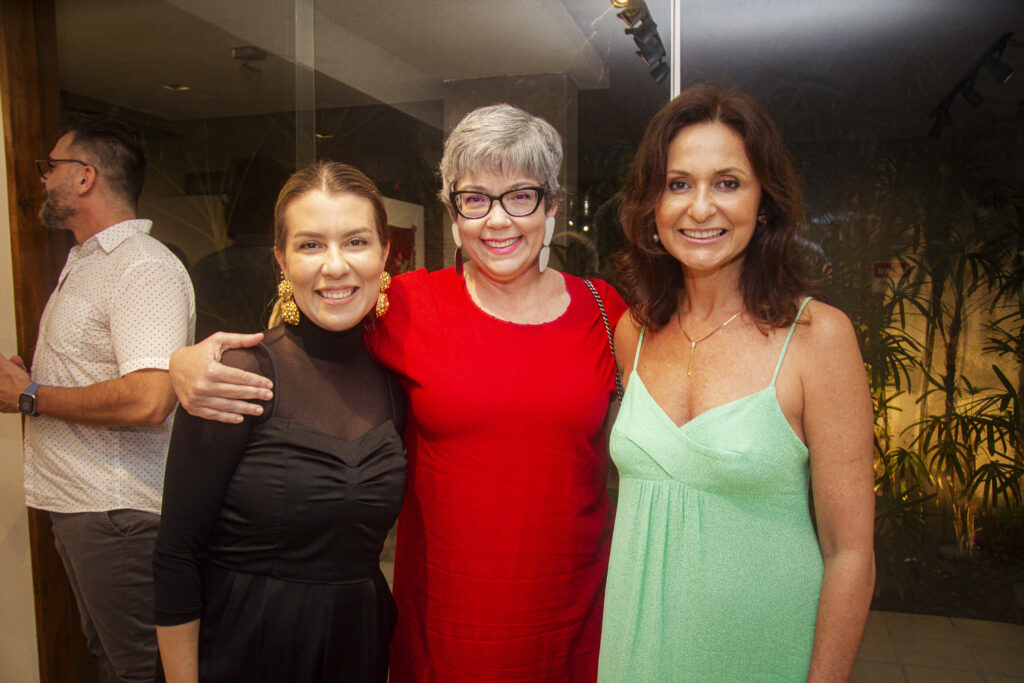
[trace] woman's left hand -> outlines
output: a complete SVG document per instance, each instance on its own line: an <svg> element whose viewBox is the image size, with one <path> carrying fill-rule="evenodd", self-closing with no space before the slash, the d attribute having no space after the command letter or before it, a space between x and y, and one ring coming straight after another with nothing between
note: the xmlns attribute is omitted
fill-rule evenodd
<svg viewBox="0 0 1024 683"><path fill-rule="evenodd" d="M200 626L200 620L196 619L183 624L172 626L157 626L156 629L162 665L167 683L198 683L198 645Z"/></svg>

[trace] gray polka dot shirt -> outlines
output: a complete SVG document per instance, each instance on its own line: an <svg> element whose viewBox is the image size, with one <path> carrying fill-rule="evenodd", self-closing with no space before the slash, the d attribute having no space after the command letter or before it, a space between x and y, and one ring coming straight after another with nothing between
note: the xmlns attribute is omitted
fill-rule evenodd
<svg viewBox="0 0 1024 683"><path fill-rule="evenodd" d="M195 308L192 286L184 266L168 249L148 235L152 222L140 219L117 223L71 249L59 281L44 310L31 371L32 381L43 385L69 387L88 386L142 369L167 369L171 352L194 340ZM43 416L26 419L24 479L27 506L64 513L128 508L158 513L172 416L159 426L110 427L80 424Z"/></svg>

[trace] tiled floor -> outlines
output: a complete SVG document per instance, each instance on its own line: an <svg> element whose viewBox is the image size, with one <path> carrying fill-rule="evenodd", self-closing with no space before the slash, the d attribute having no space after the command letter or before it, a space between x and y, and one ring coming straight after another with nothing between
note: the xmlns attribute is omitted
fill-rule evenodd
<svg viewBox="0 0 1024 683"><path fill-rule="evenodd" d="M1024 626L1004 623L947 617L886 612L871 612L851 679L852 683L999 683L1011 681L1024 682Z"/></svg>

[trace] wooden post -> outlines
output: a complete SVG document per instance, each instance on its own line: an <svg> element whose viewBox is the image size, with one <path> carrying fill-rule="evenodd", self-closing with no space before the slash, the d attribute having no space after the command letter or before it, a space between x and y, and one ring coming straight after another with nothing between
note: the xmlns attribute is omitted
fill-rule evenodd
<svg viewBox="0 0 1024 683"><path fill-rule="evenodd" d="M69 243L66 233L45 231L36 215L43 198L43 189L33 160L46 157L55 141L60 111L54 0L1 0L0 5L0 85L3 131L5 140L16 320L19 355L29 364L34 350L40 316L65 258ZM48 514L28 509L40 674L42 682L95 681L95 664L85 645L73 597L54 545Z"/></svg>

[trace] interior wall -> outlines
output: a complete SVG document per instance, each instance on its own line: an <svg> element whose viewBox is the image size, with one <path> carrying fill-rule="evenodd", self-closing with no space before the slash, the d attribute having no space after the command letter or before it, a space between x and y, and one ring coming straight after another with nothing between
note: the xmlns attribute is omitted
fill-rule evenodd
<svg viewBox="0 0 1024 683"><path fill-rule="evenodd" d="M5 578L0 583L0 680L32 683L40 680L37 648L28 523L24 501L22 466L23 460L21 415L0 413L0 573ZM6 357L16 352L17 347L9 215L7 211L0 211L0 272L5 274L0 280L0 352ZM0 205L8 206L6 164L0 163ZM5 159L4 140L0 135L0 159Z"/></svg>

